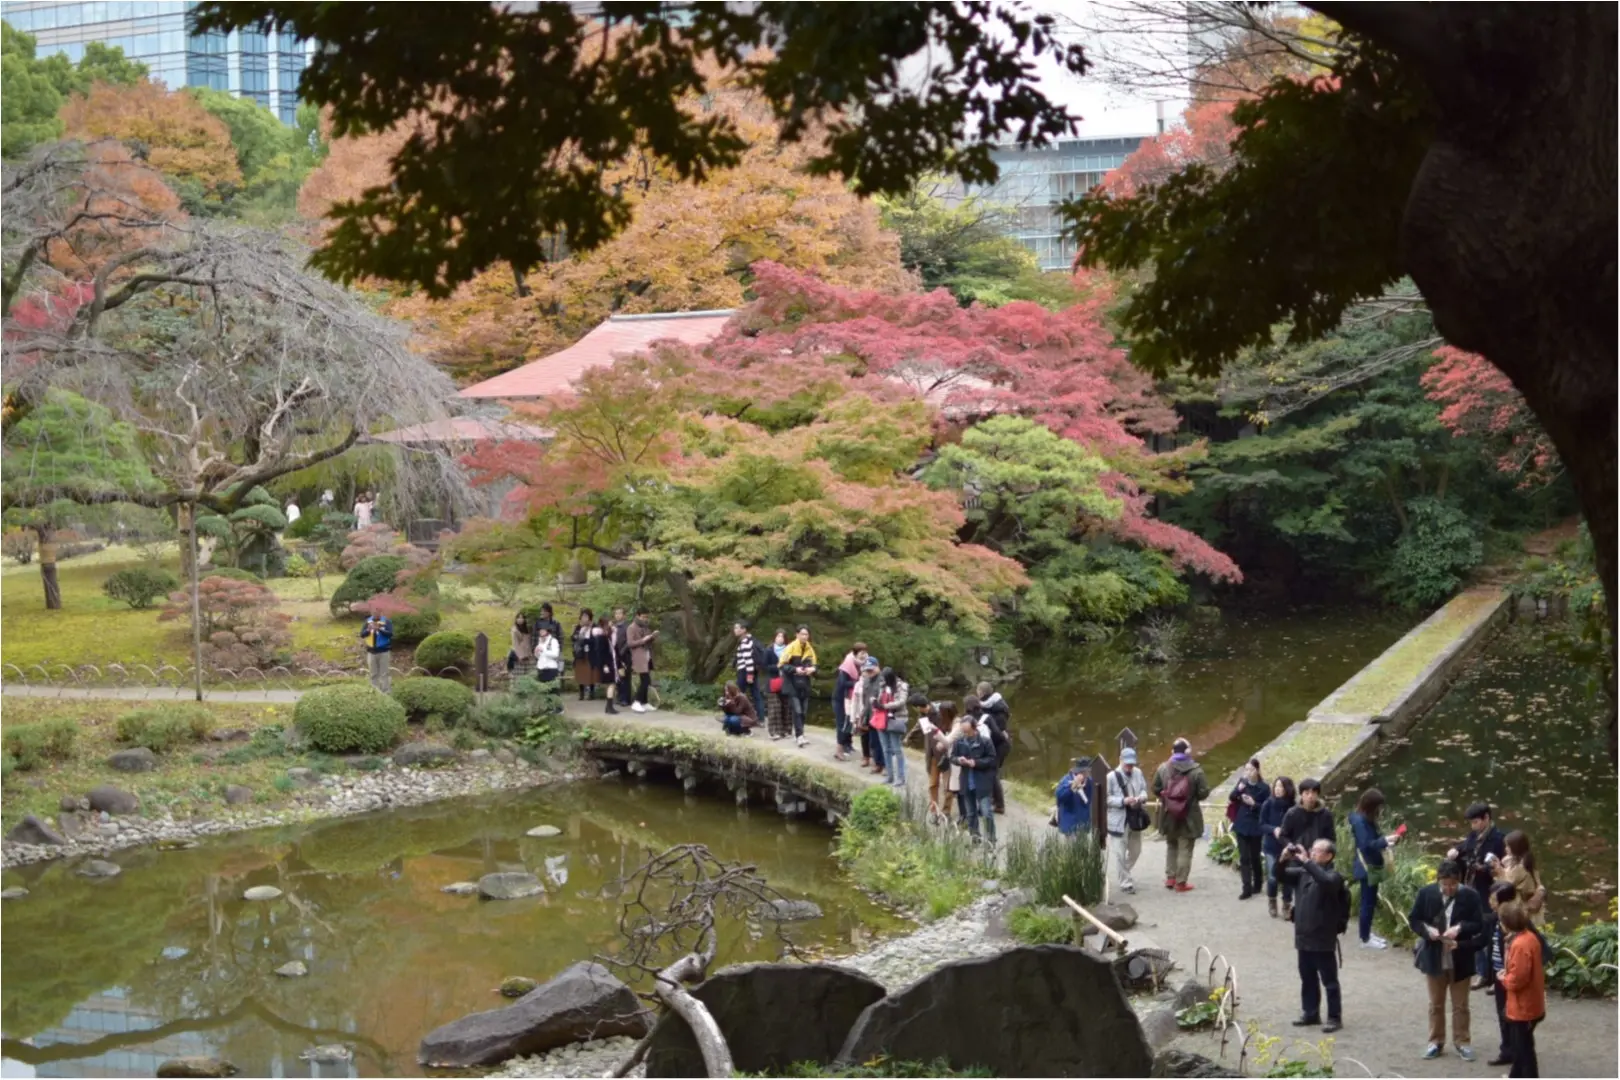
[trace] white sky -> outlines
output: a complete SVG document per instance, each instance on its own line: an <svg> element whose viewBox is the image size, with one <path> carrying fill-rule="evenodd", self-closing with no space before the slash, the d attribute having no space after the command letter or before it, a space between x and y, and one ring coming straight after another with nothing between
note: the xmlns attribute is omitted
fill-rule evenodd
<svg viewBox="0 0 1620 1080"><path fill-rule="evenodd" d="M1105 85L1094 75L1075 77L1061 70L1055 62L1043 59L1039 64L1042 86L1046 93L1082 117L1077 133L1082 137L1106 137L1126 135L1149 135L1157 132L1158 107L1152 98L1130 94ZM1037 12L1064 14L1085 22L1084 11L1092 6L1087 0L1028 0L1028 7ZM1163 112L1167 127L1173 125L1188 102L1183 98L1164 101Z"/></svg>

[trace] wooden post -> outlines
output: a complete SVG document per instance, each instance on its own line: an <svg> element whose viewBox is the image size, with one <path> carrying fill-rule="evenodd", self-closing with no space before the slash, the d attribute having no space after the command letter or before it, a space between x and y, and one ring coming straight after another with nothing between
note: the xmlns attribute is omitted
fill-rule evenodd
<svg viewBox="0 0 1620 1080"><path fill-rule="evenodd" d="M1083 907L1067 895L1061 896L1065 903L1094 926L1122 952L1127 948L1127 942L1125 938L1099 920Z"/></svg>
<svg viewBox="0 0 1620 1080"><path fill-rule="evenodd" d="M1120 751L1127 748L1134 749L1138 748L1138 738L1132 729L1125 727L1120 731L1116 737Z"/></svg>
<svg viewBox="0 0 1620 1080"><path fill-rule="evenodd" d="M197 504L192 502L187 504L187 543L190 554L190 580L195 699L199 702L203 702L203 692L200 611L200 580L198 543L196 526Z"/></svg>
<svg viewBox="0 0 1620 1080"><path fill-rule="evenodd" d="M487 693L488 689L489 647L489 640L486 634L481 631L475 635L475 658L476 690L481 695Z"/></svg>

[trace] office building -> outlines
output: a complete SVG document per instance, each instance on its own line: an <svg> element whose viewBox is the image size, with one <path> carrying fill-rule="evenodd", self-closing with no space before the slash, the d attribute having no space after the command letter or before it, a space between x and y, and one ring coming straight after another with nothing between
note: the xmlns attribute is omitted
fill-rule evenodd
<svg viewBox="0 0 1620 1080"><path fill-rule="evenodd" d="M298 103L298 83L314 45L298 42L290 32L252 30L192 33L188 25L188 13L196 4L179 0L149 0L145 2L7 2L0 5L0 16L14 28L35 36L38 57L60 52L76 64L91 41L121 48L127 57L145 64L154 79L173 89L191 86L206 86L258 101L289 126L295 122Z"/></svg>
<svg viewBox="0 0 1620 1080"><path fill-rule="evenodd" d="M1070 270L1077 252L1073 240L1062 235L1064 222L1058 213L1059 205L1094 188L1150 135L1067 139L1043 149L1023 149L1013 146L998 148L992 155L1000 170L1000 178L994 186L970 188L971 195L1008 208L1006 232L1033 252L1042 270Z"/></svg>

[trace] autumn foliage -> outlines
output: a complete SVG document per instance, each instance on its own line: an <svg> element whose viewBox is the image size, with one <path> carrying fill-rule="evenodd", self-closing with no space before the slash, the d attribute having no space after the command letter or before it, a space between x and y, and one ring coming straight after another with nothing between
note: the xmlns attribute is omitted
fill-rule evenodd
<svg viewBox="0 0 1620 1080"><path fill-rule="evenodd" d="M228 128L186 93L168 91L159 83L143 80L130 85L92 84L87 95L72 97L61 111L67 137L88 142L109 137L128 145L140 145L151 167L180 183L193 185L204 198L219 199L227 186L240 186L242 178Z"/></svg>
<svg viewBox="0 0 1620 1080"><path fill-rule="evenodd" d="M1130 197L1149 187L1161 184L1191 164L1203 165L1217 173L1224 172L1234 160L1231 144L1238 131L1231 118L1235 101L1214 101L1191 105L1186 111L1180 124L1159 135L1144 140L1120 167L1107 174L1100 186L1102 192L1112 197Z"/></svg>
<svg viewBox="0 0 1620 1080"><path fill-rule="evenodd" d="M263 668L287 661L291 645L290 616L277 610L278 598L273 591L261 583L208 575L200 581L198 598L203 640L202 658L204 665L237 671L252 667ZM159 621L191 621L191 591L187 589L171 593L168 604L158 616Z"/></svg>
<svg viewBox="0 0 1620 1080"><path fill-rule="evenodd" d="M555 261L517 274L509 267L485 270L442 301L415 293L393 299L388 312L417 326L421 346L463 382L486 378L565 347L612 314L737 308L752 298L753 264L766 259L814 273L831 283L864 288L897 289L911 284L900 264L898 236L880 228L877 209L833 179L806 175L802 169L811 152L804 144L780 144L774 122L742 94L728 90L706 107L732 115L749 144L740 163L694 184L627 162L619 178L632 194L634 218L626 230L596 250L572 255L556 244ZM336 139L325 163L310 176L299 196L300 214L315 220L390 178L390 161L416 129L414 119L387 132Z"/></svg>
<svg viewBox="0 0 1620 1080"><path fill-rule="evenodd" d="M1482 356L1448 346L1435 351L1436 362L1424 375L1422 380L1429 398L1442 406L1438 421L1456 436L1477 436L1499 452L1495 463L1501 472L1518 476L1523 486L1547 483L1561 474L1562 466L1554 446L1520 394L1505 374Z"/></svg>

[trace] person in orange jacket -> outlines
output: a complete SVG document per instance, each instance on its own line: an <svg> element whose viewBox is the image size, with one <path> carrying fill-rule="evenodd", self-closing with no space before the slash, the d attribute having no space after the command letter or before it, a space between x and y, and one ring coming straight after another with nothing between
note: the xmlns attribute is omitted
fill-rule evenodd
<svg viewBox="0 0 1620 1080"><path fill-rule="evenodd" d="M1521 902L1513 901L1502 906L1498 913L1503 928L1513 935L1509 940L1505 968L1497 977L1507 996L1505 1008L1512 1061L1509 1077L1539 1077L1534 1041L1534 1030L1545 1014L1545 982L1540 939L1531 929L1531 917Z"/></svg>

